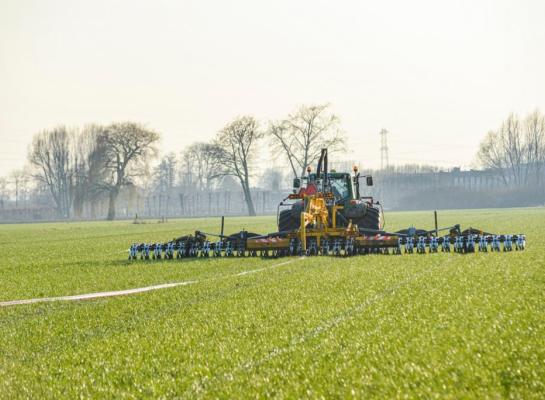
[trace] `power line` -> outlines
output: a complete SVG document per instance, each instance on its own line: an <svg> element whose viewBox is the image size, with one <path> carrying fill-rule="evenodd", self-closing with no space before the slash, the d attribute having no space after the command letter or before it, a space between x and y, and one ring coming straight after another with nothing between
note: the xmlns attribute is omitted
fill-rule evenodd
<svg viewBox="0 0 545 400"><path fill-rule="evenodd" d="M381 159L381 169L387 168L389 164L388 156L388 152L387 137L388 132L386 129L382 129L379 134L380 134L381 138L381 145L380 149Z"/></svg>

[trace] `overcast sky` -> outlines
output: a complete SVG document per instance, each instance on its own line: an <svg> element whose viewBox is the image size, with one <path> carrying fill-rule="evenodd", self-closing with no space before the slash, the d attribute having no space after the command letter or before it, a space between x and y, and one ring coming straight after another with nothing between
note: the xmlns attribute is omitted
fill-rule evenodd
<svg viewBox="0 0 545 400"><path fill-rule="evenodd" d="M448 166L470 166L479 142L488 130L496 127L512 111L523 114L538 108L545 112L545 1L437 1L319 1L315 0L153 1L0 0L0 176L24 164L28 144L35 132L61 124L77 127L90 122L107 123L117 120L136 120L163 133L162 151L178 151L193 141L211 139L219 129L237 115L252 114L262 121L281 118L301 104L330 102L349 138L349 152L344 158L362 160L370 167L380 166L379 131L384 127L389 131L390 163L420 162Z"/></svg>

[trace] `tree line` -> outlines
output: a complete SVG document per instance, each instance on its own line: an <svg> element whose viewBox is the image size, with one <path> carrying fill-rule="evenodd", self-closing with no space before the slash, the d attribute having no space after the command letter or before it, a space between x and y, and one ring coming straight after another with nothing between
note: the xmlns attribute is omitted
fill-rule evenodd
<svg viewBox="0 0 545 400"><path fill-rule="evenodd" d="M115 219L117 199L122 190L144 188L148 193L207 192L217 189L238 187L243 194L249 216L257 214L250 190L257 174L256 155L260 147L267 146L274 157L286 164L283 171L269 168L261 169L260 187L278 190L288 174L294 177L304 175L306 167L318 159L321 148L326 147L333 152L346 149L346 141L338 116L331 112L327 104L301 106L282 119L261 123L252 116L238 116L228 123L209 142L194 142L177 153L169 153L160 157L158 147L161 135L154 130L135 122L118 122L107 125L92 124L77 128L60 126L37 133L29 146L28 163L24 170L16 170L8 177L0 178L0 207L14 193L15 203L31 191L34 198L53 203L59 218L81 218L84 207L91 210L91 216L95 215L93 209L101 202L107 202L107 220ZM496 130L489 131L480 144L476 159L482 168L493 171L501 177L505 185L517 188L532 185L542 185L545 166L545 117L537 110L522 118L512 113ZM438 171L437 167L418 165L392 166L385 172L401 174L411 171L430 172Z"/></svg>
<svg viewBox="0 0 545 400"><path fill-rule="evenodd" d="M93 125L85 126L81 131L61 126L41 132L35 135L30 146L28 157L32 178L47 188L56 207L58 216L62 218L70 218L73 212L76 216L80 215L85 201L93 205L99 195L107 195L109 200L108 219L114 219L116 200L122 187L133 183L138 176L145 173L149 162L157 153L156 144L160 137L158 133L134 122L119 122L107 126Z"/></svg>
<svg viewBox="0 0 545 400"><path fill-rule="evenodd" d="M136 122L118 122L107 125L92 124L79 128L70 128L61 125L41 132L35 135L29 147L27 172L21 174L31 181L49 195L54 204L59 218L81 217L83 209L86 204L92 209L100 199L107 198L108 202L107 220L115 219L117 198L123 188L146 186L158 191L168 191L179 185L191 190L210 190L225 182L235 183L242 190L249 215L256 215L251 193L251 182L256 173L255 157L258 144L268 139L275 149L274 154L288 161L295 176L303 174L305 166L315 162L322 147L329 146L331 151L343 149L345 141L338 117L329 111L329 105L303 105L283 119L270 122L263 127L253 116L239 116L224 126L210 142L196 142L183 149L180 156L170 153L162 157L154 168L150 168L159 155L158 146L161 135L156 131ZM4 192L7 180L0 180L0 191ZM19 175L11 175L20 181Z"/></svg>
<svg viewBox="0 0 545 400"><path fill-rule="evenodd" d="M307 166L315 162L319 157L321 148L328 147L334 152L344 149L346 139L340 127L340 119L329 110L329 104L303 105L283 119L268 122L264 127L253 116L239 116L222 128L211 142L195 142L182 151L180 159L173 154L168 154L160 161L155 173L158 178L159 185L166 193L174 187L176 167L180 171L178 183L182 187L208 191L227 181L238 186L242 191L249 215L256 215L255 207L251 193L251 182L256 174L255 161L258 147L265 142L270 144L273 157L280 158L290 164L292 176L301 176ZM282 178L277 171L266 169L260 182L263 187L278 189Z"/></svg>

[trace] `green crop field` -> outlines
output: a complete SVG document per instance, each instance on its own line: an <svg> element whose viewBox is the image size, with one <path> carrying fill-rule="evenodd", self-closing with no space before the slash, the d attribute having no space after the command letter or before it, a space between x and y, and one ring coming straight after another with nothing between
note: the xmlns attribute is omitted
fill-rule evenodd
<svg viewBox="0 0 545 400"><path fill-rule="evenodd" d="M527 233L527 250L523 252L480 254L375 255L346 258L327 257L270 259L238 258L128 262L126 250L131 242L165 240L198 229L217 233L220 219L190 219L137 225L126 222L53 223L26 225L0 225L0 302L126 289L173 282L192 282L186 285L125 296L79 301L63 301L0 307L0 398L225 398L270 397L289 398L545 398L545 208L530 209L440 211L440 226L459 223L501 233ZM434 219L430 212L387 213L387 228L393 230L415 225L431 229ZM274 231L274 217L227 218L226 230Z"/></svg>

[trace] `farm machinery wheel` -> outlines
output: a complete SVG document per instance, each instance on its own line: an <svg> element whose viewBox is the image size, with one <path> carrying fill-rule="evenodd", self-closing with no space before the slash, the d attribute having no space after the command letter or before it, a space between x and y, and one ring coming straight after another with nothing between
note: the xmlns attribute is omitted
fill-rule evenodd
<svg viewBox="0 0 545 400"><path fill-rule="evenodd" d="M285 209L287 210L282 210L279 215L278 230L281 232L285 232L294 230L298 229L298 222L295 218L294 220L292 212L290 209Z"/></svg>
<svg viewBox="0 0 545 400"><path fill-rule="evenodd" d="M357 224L358 228L363 228L367 229L380 230L380 209L370 206L368 206L365 214L363 217L353 220L354 223Z"/></svg>

